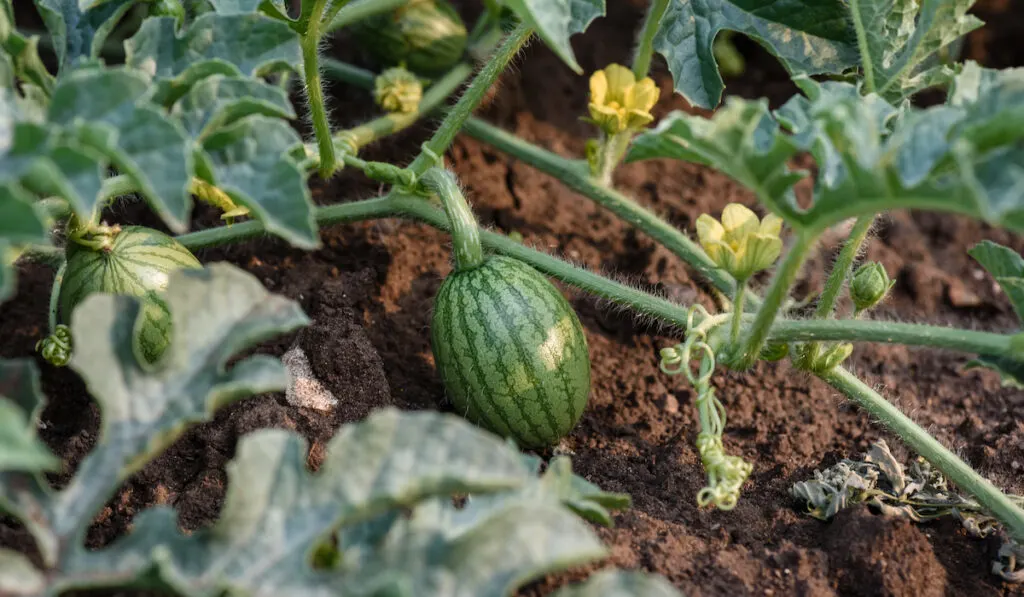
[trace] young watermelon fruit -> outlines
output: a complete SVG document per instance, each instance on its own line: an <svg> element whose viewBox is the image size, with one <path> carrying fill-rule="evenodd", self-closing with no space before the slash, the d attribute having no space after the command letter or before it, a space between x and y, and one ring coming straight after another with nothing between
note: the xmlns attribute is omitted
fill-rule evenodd
<svg viewBox="0 0 1024 597"><path fill-rule="evenodd" d="M545 277L526 264L505 256L491 256L474 268L453 271L444 281L436 296L431 335L436 364L449 396L459 414L494 432L515 439L522 447L541 447L553 445L568 434L578 422L587 402L590 385L590 363L585 335L576 314L564 297Z"/></svg>
<svg viewBox="0 0 1024 597"><path fill-rule="evenodd" d="M165 303L160 296L167 286L169 272L184 268L202 268L202 264L180 243L170 236L146 227L129 226L115 233L109 245L98 250L71 242L68 246L66 268L59 292L57 318L61 323L69 323L73 309L90 295L97 292L138 297L142 299L143 319L137 330L137 344L143 358L150 363L156 362L170 342L171 316Z"/></svg>
<svg viewBox="0 0 1024 597"><path fill-rule="evenodd" d="M366 48L376 60L386 66L393 66L404 64L406 68L418 74L430 76L444 73L462 59L467 46L467 30L457 11L445 0L411 0L408 4L392 12L370 17L352 27L353 36L362 48Z"/></svg>

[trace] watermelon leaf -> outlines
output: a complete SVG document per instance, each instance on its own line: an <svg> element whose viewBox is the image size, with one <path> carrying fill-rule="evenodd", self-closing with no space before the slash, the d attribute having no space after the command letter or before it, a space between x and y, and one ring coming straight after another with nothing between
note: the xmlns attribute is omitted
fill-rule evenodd
<svg viewBox="0 0 1024 597"><path fill-rule="evenodd" d="M50 241L44 216L33 202L31 196L20 186L11 184L6 186L0 185L0 304L14 295L16 275L13 266L13 262L19 248L27 244L49 245Z"/></svg>
<svg viewBox="0 0 1024 597"><path fill-rule="evenodd" d="M943 71L941 65L928 65L927 60L940 50L960 37L981 26L981 21L966 13L975 0L863 0L849 4L861 52L865 89L878 93L894 101L901 100L931 83L930 79Z"/></svg>
<svg viewBox="0 0 1024 597"><path fill-rule="evenodd" d="M318 228L313 213L313 204L304 173L288 152L302 141L292 128L281 120L253 114L219 130L205 138L202 144L203 160L211 170L213 180L209 181L228 194L235 203L247 206L264 224L268 232L279 235L295 246L312 250L319 246Z"/></svg>
<svg viewBox="0 0 1024 597"><path fill-rule="evenodd" d="M847 3L841 0L799 0L794 2L721 0L705 0L693 1L671 0L663 16L654 41L654 49L664 56L675 83L675 90L696 106L713 109L719 103L724 86L713 53L713 46L716 35L723 30L735 31L749 36L770 51L793 74L837 73L856 65L859 57Z"/></svg>
<svg viewBox="0 0 1024 597"><path fill-rule="evenodd" d="M231 266L214 264L205 270L179 270L172 273L165 299L174 319L173 341L161 360L150 369L137 362L133 348L133 334L141 303L130 297L96 294L89 297L73 312L71 329L74 339L89 339L88 350L75 350L70 365L81 375L102 409L103 419L98 447L81 463L78 474L61 492L53 493L38 478L9 473L0 474L0 506L29 524L45 562L69 555L57 552L58 544L75 543L69 554L86 551L81 541L93 517L125 477L161 451L189 425L208 419L218 407L251 394L282 389L288 383L284 367L276 360L261 356L249 357L226 371L227 360L257 342L307 323L296 303L268 294L254 277Z"/></svg>
<svg viewBox="0 0 1024 597"><path fill-rule="evenodd" d="M33 473L59 470L60 463L38 439L36 433L39 415L43 407L43 403L38 380L39 372L34 362L27 359L0 360L0 473L11 471L25 473Z"/></svg>
<svg viewBox="0 0 1024 597"><path fill-rule="evenodd" d="M1006 294L1018 316L1019 320L1024 321L1024 258L1016 252L1009 248L990 241L985 240L972 247L968 252L996 281Z"/></svg>
<svg viewBox="0 0 1024 597"><path fill-rule="evenodd" d="M1024 388L1024 362L1005 356L995 355L979 355L964 365L965 370L978 367L990 369L998 373L1000 377L1003 386L1020 390Z"/></svg>
<svg viewBox="0 0 1024 597"><path fill-rule="evenodd" d="M189 134L195 139L202 139L217 130L250 115L259 114L272 118L295 119L296 114L286 92L282 89L254 78L227 77L220 75L214 75L204 79L191 88L188 94L175 104L172 112L182 123Z"/></svg>
<svg viewBox="0 0 1024 597"><path fill-rule="evenodd" d="M35 0L36 5L51 36L61 72L65 71L80 62L98 58L100 50L106 38L117 23L138 0L108 0L91 8L82 8L78 0Z"/></svg>
<svg viewBox="0 0 1024 597"><path fill-rule="evenodd" d="M34 476L8 471L0 473L0 506L26 523L37 539L45 569L33 572L22 559L0 552L0 569L13 572L2 581L16 594L55 594L78 587L142 587L154 581L180 594L205 595L227 592L252 595L372 595L388 587L416 587L421 595L501 595L551 570L589 562L606 554L589 527L561 504L561 493L533 474L514 447L452 415L381 410L359 423L344 426L327 445L325 460L316 474L307 471L308 446L294 432L265 429L242 437L228 472L228 491L220 519L210 528L182 534L173 510L160 506L137 515L131 533L98 550L84 547L84 533L119 483L166 447L186 426L209 419L217 408L247 395L283 388L288 378L281 363L263 356L248 357L227 370L226 363L253 343L306 323L296 303L268 294L252 276L228 265L214 264L203 270L174 271L165 296L174 320L174 340L162 359L149 368L136 361L131 345L140 303L129 298L93 294L73 313L72 332L75 338L92 338L88 351L75 351L71 363L99 402L103 418L98 444L63 490L52 492ZM344 567L314 570L309 558L327 534L340 532ZM460 510L449 499L452 494L472 494L472 501ZM488 500L489 494L504 495L504 500ZM570 470L559 464L559 476Z"/></svg>
<svg viewBox="0 0 1024 597"><path fill-rule="evenodd" d="M580 75L583 71L575 57L570 44L571 36L585 31L593 20L605 14L605 0L504 0L505 5L518 15L519 19L533 28L546 45L574 71Z"/></svg>
<svg viewBox="0 0 1024 597"><path fill-rule="evenodd" d="M804 76L796 79L806 95L796 96L771 115L763 102L734 99L709 119L674 112L656 128L637 136L626 161L664 157L694 161L715 167L755 191L764 204L795 227L821 229L851 217L904 208L931 209L959 213L1018 231L1024 231L1024 195L1020 191L1024 177L1024 122L1019 107L1024 104L1024 71L993 74L969 62L954 82L958 90L946 104L919 109L906 102L897 109L876 94L862 95L855 85L837 82L818 83ZM796 203L791 187L802 176L789 170L786 162L802 150L810 153L819 169L812 205L803 208Z"/></svg>
<svg viewBox="0 0 1024 597"><path fill-rule="evenodd" d="M187 191L193 169L191 153L184 130L178 123L148 103L145 98L150 82L144 74L135 70L119 68L76 71L61 79L54 93L48 116L49 121L68 130L81 145L96 152L132 179L157 213L161 216L171 229L180 232L186 230L190 207ZM80 199L80 207L86 217L90 216L93 205ZM90 203L95 204L95 195Z"/></svg>
<svg viewBox="0 0 1024 597"><path fill-rule="evenodd" d="M207 13L197 18L185 32L179 35L173 17L147 18L134 36L125 42L127 64L148 73L158 81L177 78L190 69L209 61L217 61L234 66L240 74L248 76L263 75L276 71L295 69L301 64L301 52L298 35L285 23L261 14L227 14Z"/></svg>

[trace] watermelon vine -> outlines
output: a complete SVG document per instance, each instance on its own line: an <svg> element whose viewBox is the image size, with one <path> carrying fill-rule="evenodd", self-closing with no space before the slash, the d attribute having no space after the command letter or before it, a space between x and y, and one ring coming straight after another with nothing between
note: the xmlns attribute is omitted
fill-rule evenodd
<svg viewBox="0 0 1024 597"><path fill-rule="evenodd" d="M727 412L710 381L719 369L749 372L756 362L786 360L845 394L971 497L971 511L1001 524L1008 554L1020 554L1024 533L1022 501L1003 492L846 368L855 343L898 343L964 352L1017 388L1024 383L1024 335L865 319L885 299L894 282L881 264L857 264L877 217L892 209L942 210L1022 233L1024 208L1016 181L1024 170L1024 72L943 61L941 51L980 25L965 0L901 2L897 20L887 0L775 7L771 15L721 0L697 3L651 0L630 67L611 63L590 73L586 117L595 133L578 159L563 158L472 116L531 38L538 37L573 70L583 74L569 41L605 12L605 0L489 1L471 28L445 0L301 0L297 15L279 0L34 1L47 33L18 31L13 0L0 0L0 191L0 301L15 294L15 265L43 259L58 266L51 298L50 335L36 345L46 362L69 366L87 381L106 417L99 445L67 487L53 492L42 475L56 464L36 435L41 400L34 362L3 362L0 404L0 446L16 456L0 460L0 509L22 521L39 546L38 561L0 549L1 594L54 594L92 586L164 588L186 594L419 594L409 586L458 587L451 595L505 595L523 580L605 555L588 528L570 513L605 523L626 500L572 476L567 460L553 457L544 473L498 435L527 450L557 446L586 415L591 376L586 332L572 306L548 276L665 324L681 341L661 352L661 371L681 375L696 389L696 445L707 483L694 497L700 506L730 510L739 504L754 464L726 452ZM233 267L200 263L192 251L271 233L300 249L317 249L320 227L386 217L411 218L450 232L455 267L438 289L429 333L436 368L454 412L457 416L382 412L340 431L332 444L352 474L336 468L317 478L303 469L302 440L284 432L263 432L241 444L232 476L251 475L259 501L233 484L218 527L185 537L164 509L143 513L134 532L99 551L84 548L85 530L118 485L185 431L237 396L280 390L288 381L278 362L257 356L227 368L239 350L305 323L300 310ZM455 175L442 167L444 154L462 131L537 168L646 233L706 278L721 294L719 313L666 300L481 229ZM758 210L734 204L697 219L693 231L681 231L614 188L621 161L680 159L721 171L753 192ZM729 98L723 105L714 38L720 31L752 37L780 60L801 92L773 111L766 101ZM469 83L416 155L402 164L365 161L362 148L431 115L468 79ZM376 93L388 113L343 131L332 127L324 75ZM853 222L808 316L793 296L795 282L827 230ZM308 177L331 178L341 167L356 170L387 188L379 198L314 206ZM970 251L1024 317L1024 258L993 242ZM674 112L657 119L661 87L648 75L655 51L664 56L676 90L696 106L717 109L708 116ZM376 74L322 56L328 32L347 27L386 74ZM110 207L130 196L145 201L169 232L117 223ZM671 595L659 579L602 575L566 594L606 595L633 584ZM277 523L294 538L276 575L256 557ZM188 233L195 200L218 209L225 224ZM797 201L796 185L810 174L790 168L801 154L815 163L812 197ZM499 547L485 537L502 537L517 525L529 525L538 539ZM946 96L941 105L920 108L911 100L931 88ZM311 139L303 139L293 122L301 114L310 116ZM260 468L266 454L295 489ZM749 285L761 270L772 273L764 294ZM1003 578L1016 578L1016 559L999 565ZM451 507L452 495L472 497L465 509ZM298 111L292 102L295 80L304 92ZM343 460L343 448L369 457ZM453 553L475 554L472 568ZM305 508L323 519L310 525Z"/></svg>

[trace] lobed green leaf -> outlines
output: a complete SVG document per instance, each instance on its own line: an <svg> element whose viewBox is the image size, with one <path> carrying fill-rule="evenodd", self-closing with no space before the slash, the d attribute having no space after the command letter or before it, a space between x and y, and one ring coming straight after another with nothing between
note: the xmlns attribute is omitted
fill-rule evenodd
<svg viewBox="0 0 1024 597"><path fill-rule="evenodd" d="M231 125L241 119L254 114L260 114L271 118L294 119L296 114L287 94L283 89L253 78L232 78L221 75L213 75L202 80L190 89L188 94L175 104L172 112L182 123L188 133L195 139L202 139L218 129Z"/></svg>
<svg viewBox="0 0 1024 597"><path fill-rule="evenodd" d="M55 90L48 116L49 122L70 132L78 143L103 157L92 161L114 165L133 180L152 207L172 230L182 232L186 230L191 206L187 190L193 170L192 157L185 132L179 124L165 113L148 103L145 96L151 81L140 71L123 68L76 71L61 79ZM79 198L80 208L86 217L90 216L97 199L95 194ZM79 159L79 166L89 172L88 159Z"/></svg>
<svg viewBox="0 0 1024 597"><path fill-rule="evenodd" d="M301 139L287 123L254 113L207 136L202 143L203 166L209 170L211 182L228 194L235 202L247 206L264 224L268 232L279 235L296 247L311 249L319 247L318 227L315 220L312 201L304 173L288 151L301 143Z"/></svg>
<svg viewBox="0 0 1024 597"><path fill-rule="evenodd" d="M947 104L920 110L905 103L897 109L876 94L863 95L857 86L836 82L817 83L803 76L796 79L806 94L792 98L772 116L762 102L734 99L709 119L675 112L656 128L637 136L626 160L666 157L695 161L715 167L755 191L762 203L796 227L819 230L851 217L896 209L917 208L956 212L1016 230L1024 230L1024 150L1020 111L1024 103L1024 72L989 74L975 64L967 64L954 82L961 91L953 94ZM787 162L802 150L810 153L819 167L811 206L798 206L791 187L801 177L788 169Z"/></svg>
<svg viewBox="0 0 1024 597"><path fill-rule="evenodd" d="M0 359L0 472L14 471L30 473L59 470L60 463L38 439L36 433L38 418L43 405L38 378L38 370L33 361L26 359L9 361Z"/></svg>
<svg viewBox="0 0 1024 597"><path fill-rule="evenodd" d="M98 58L100 50L106 38L117 23L138 0L104 0L100 2L80 0L34 0L53 41L53 45L62 73L80 62Z"/></svg>
<svg viewBox="0 0 1024 597"><path fill-rule="evenodd" d="M981 264L984 269L996 280L1009 299L1020 321L1024 321L1024 258L1016 252L1009 248L987 240L979 243L969 250L968 254Z"/></svg>
<svg viewBox="0 0 1024 597"><path fill-rule="evenodd" d="M214 264L203 270L180 270L172 273L165 299L173 319L173 340L161 360L151 367L137 359L133 341L141 304L133 297L95 294L86 299L72 314L71 334L80 342L88 338L88 350L75 350L70 365L83 379L100 406L103 417L97 448L82 461L77 475L60 493L53 493L38 478L10 473L0 474L0 507L22 519L35 536L44 560L53 565L66 554L60 546L72 544L83 550L84 533L98 511L123 479L168 446L190 424L208 419L218 407L252 394L283 389L288 380L284 367L277 360L262 356L248 357L227 370L227 361L257 342L305 324L306 320L296 303L267 293L254 277L229 265Z"/></svg>
<svg viewBox="0 0 1024 597"><path fill-rule="evenodd" d="M15 276L13 262L19 248L29 244L46 245L50 243L44 216L33 202L31 197L24 189L17 185L0 186L0 304L15 294ZM0 161L0 177L3 176L4 162Z"/></svg>
<svg viewBox="0 0 1024 597"><path fill-rule="evenodd" d="M261 75L280 70L296 69L302 61L298 35L285 23L261 14L227 14L207 13L197 18L185 32L179 36L174 19L167 17L147 19L133 37L126 41L126 64L150 74L157 81L179 79L190 70L206 62L213 61L231 65L240 73L247 76Z"/></svg>
<svg viewBox="0 0 1024 597"><path fill-rule="evenodd" d="M594 19L605 14L605 0L504 0L505 4L525 23L535 30L538 36L573 70L580 75L583 71L577 62L571 47L570 40L572 35L584 32Z"/></svg>
<svg viewBox="0 0 1024 597"><path fill-rule="evenodd" d="M789 72L797 74L837 73L857 64L859 56L847 3L841 0L799 0L791 2L777 2L773 0L670 0L654 40L654 49L664 56L674 80L675 90L696 106L711 108L719 104L724 86L713 53L713 44L716 36L723 30L735 31L751 37L779 59Z"/></svg>

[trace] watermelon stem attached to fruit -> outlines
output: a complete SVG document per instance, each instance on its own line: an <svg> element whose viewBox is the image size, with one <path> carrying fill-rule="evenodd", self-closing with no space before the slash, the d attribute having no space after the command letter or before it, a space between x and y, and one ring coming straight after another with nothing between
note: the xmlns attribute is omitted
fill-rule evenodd
<svg viewBox="0 0 1024 597"><path fill-rule="evenodd" d="M484 260L477 222L454 176L449 172L441 168L434 167L425 172L420 180L425 187L437 194L442 203L450 223L456 271L465 271L480 266Z"/></svg>

